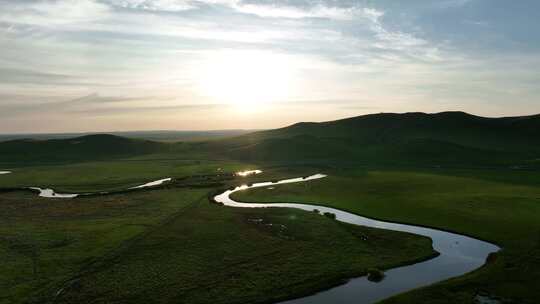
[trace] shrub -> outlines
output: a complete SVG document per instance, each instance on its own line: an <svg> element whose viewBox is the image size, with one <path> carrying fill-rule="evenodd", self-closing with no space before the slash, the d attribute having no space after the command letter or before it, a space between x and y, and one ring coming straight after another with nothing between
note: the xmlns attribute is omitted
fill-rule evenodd
<svg viewBox="0 0 540 304"><path fill-rule="evenodd" d="M489 254L486 259L486 263L489 264L495 263L498 257L498 256L497 252L493 252Z"/></svg>
<svg viewBox="0 0 540 304"><path fill-rule="evenodd" d="M334 213L326 212L325 211L324 216L325 216L331 219L336 219L336 215Z"/></svg>
<svg viewBox="0 0 540 304"><path fill-rule="evenodd" d="M383 280L385 276L384 272L380 270L375 268L370 268L372 269L368 269L368 273L367 278L369 281L375 282L379 282Z"/></svg>

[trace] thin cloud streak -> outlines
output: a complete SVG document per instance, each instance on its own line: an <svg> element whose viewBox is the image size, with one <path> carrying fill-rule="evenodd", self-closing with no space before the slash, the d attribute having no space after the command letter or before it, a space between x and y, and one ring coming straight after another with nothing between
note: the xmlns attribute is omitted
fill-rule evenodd
<svg viewBox="0 0 540 304"><path fill-rule="evenodd" d="M194 113L224 111L235 117L234 122L210 118L223 124L213 128L258 128L265 115L275 117L276 127L295 118L279 114L281 110L298 107L307 108L296 113L297 120L305 121L343 116L356 111L441 111L450 106L485 115L514 115L540 111L538 82L540 77L535 71L540 69L540 40L533 37L525 40L525 30L539 26L539 3L527 0L530 10L505 1L496 1L489 5L479 0L454 0L391 2L352 1L220 0L31 0L17 1L1 0L0 6L0 112L3 118L0 128L14 130L30 118L59 121L58 126L76 125L79 116L94 117L113 129L116 124L129 125L129 121L118 120L135 114L142 120L160 115L170 126ZM251 74L247 77L235 77L271 91L280 78L291 81L286 93L267 101L253 100L249 110L234 111L238 106L212 93L226 77L206 87L202 83L217 74L234 76L235 70L245 70ZM236 57L234 64L222 64L231 71L218 71L208 67L209 63L231 60ZM249 54L253 67L242 67L242 54ZM272 68L258 62L276 61ZM274 78L268 78L269 69L273 69ZM141 127L133 118L132 126Z"/></svg>

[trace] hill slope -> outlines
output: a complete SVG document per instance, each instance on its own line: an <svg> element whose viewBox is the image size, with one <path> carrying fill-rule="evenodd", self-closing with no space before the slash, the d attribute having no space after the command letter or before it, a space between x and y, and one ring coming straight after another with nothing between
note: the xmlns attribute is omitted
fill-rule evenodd
<svg viewBox="0 0 540 304"><path fill-rule="evenodd" d="M461 163L482 164L533 160L540 155L540 115L517 117L491 118L480 117L461 112L444 112L435 114L415 113L396 114L392 113L372 114L334 121L318 123L298 123L286 128L257 132L227 140L209 144L210 148L234 158L256 160L310 160L319 159L355 161L446 163Z"/></svg>
<svg viewBox="0 0 540 304"><path fill-rule="evenodd" d="M168 145L151 141L131 139L112 135L101 134L103 135L90 135L68 139L57 139L45 140L23 139L8 141L0 143L0 161L5 162L27 162L38 161L42 162L67 161L83 161L110 158L124 157L156 152L166 149Z"/></svg>
<svg viewBox="0 0 540 304"><path fill-rule="evenodd" d="M322 161L363 162L373 164L411 164L442 165L447 164L529 166L540 167L540 115L516 117L490 118L476 116L461 112L443 112L434 114L416 113L395 114L391 113L373 114L320 123L298 123L285 128L256 132L232 138L194 143L164 143L126 138L112 135L91 135L67 139L35 140L14 140L0 143L0 163L18 162L81 161L126 157L154 153L166 153L172 156L211 157L253 161Z"/></svg>

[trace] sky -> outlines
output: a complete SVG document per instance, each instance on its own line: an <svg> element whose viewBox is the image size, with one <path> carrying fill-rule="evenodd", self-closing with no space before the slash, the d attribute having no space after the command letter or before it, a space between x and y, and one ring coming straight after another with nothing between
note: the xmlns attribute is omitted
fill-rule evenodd
<svg viewBox="0 0 540 304"><path fill-rule="evenodd" d="M280 127L300 121L325 121L370 113L389 112L435 112L458 110L489 117L540 114L540 0L407 0L81 0L0 0L0 133L28 133L151 130L260 129Z"/></svg>

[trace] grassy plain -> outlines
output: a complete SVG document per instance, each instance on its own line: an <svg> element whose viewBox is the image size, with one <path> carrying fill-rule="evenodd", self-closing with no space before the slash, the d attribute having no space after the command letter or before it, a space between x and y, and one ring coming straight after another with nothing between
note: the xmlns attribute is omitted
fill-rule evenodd
<svg viewBox="0 0 540 304"><path fill-rule="evenodd" d="M4 261L0 267L0 289L9 291L0 295L0 303L159 303L176 302L203 303L261 303L310 293L341 282L347 278L363 274L370 268L389 268L434 255L429 239L407 234L346 225L316 214L293 210L272 209L256 210L233 209L208 202L208 195L223 187L262 180L307 175L317 172L315 168L296 167L287 169L269 169L267 173L249 178L223 179L224 185L203 188L189 187L178 188L173 185L159 189L69 200L40 198L28 192L16 191L0 193L0 258ZM131 162L113 161L26 168L0 177L4 184L15 186L38 184L69 190L102 190L107 189L139 183L137 174L153 178L174 175L184 176L215 173L217 169L228 170L247 169L248 165L232 162L162 162ZM111 168L98 174L98 169Z"/></svg>
<svg viewBox="0 0 540 304"><path fill-rule="evenodd" d="M68 200L39 198L34 194L19 192L2 193L0 197L0 246L0 290L0 303L21 303L44 294L50 295L60 288L61 282L78 273L124 245L130 240L156 225L185 207L202 199L206 201L206 189L184 189L180 191L173 190L145 191L130 194Z"/></svg>
<svg viewBox="0 0 540 304"><path fill-rule="evenodd" d="M176 197L185 197L185 202L192 202L223 187L246 183L309 175L320 172L330 174L326 179L299 184L283 185L271 190L259 189L237 194L239 199L251 201L290 201L318 203L382 219L431 226L463 233L494 242L504 248L488 265L471 274L389 299L387 303L472 303L476 293L481 291L520 303L538 303L540 291L536 286L540 278L540 142L538 135L540 116L485 118L459 112L444 112L435 114L416 113L368 115L324 123L299 123L288 127L206 142L160 143L103 135L44 141L20 140L0 143L0 170L13 170L12 174L0 175L0 188L33 186L50 187L63 192L118 190L166 177L185 177L254 168L254 163L266 172L262 175L218 183L205 177L194 179L194 183L205 183L205 188L179 188L73 200L74 204L43 200L22 192L0 193L0 232L3 260L11 261L2 266L2 286L11 290L2 300L26 298L42 291L50 292L60 281L86 270L78 282L61 294L64 302L81 302L91 298L103 302L113 299L118 302L252 302L270 300L314 290L344 277L364 272L368 265L383 267L430 254L430 246L418 246L426 240L382 231L348 227L321 216L286 210L237 210L200 203L181 211ZM40 261L48 261L55 249L71 256L65 266L51 262L50 267L40 265L34 280L32 265L36 245L40 250ZM354 237L359 234L375 233L373 246L385 252L374 252ZM248 220L255 218L288 227L286 233L259 226ZM401 241L412 246L409 251L395 248ZM16 276L23 260L26 265L21 277ZM70 216L64 212L89 208ZM129 225L133 221L151 225ZM63 237L67 231L75 236Z"/></svg>
<svg viewBox="0 0 540 304"><path fill-rule="evenodd" d="M84 276L57 298L57 303L86 303L91 299L93 303L271 303L281 299L307 294L343 281L347 278L365 273L370 267L387 268L433 255L430 240L412 235L343 224L317 214L288 209L235 209L207 203L199 204L135 242L94 272Z"/></svg>
<svg viewBox="0 0 540 304"><path fill-rule="evenodd" d="M23 167L8 167L14 172L8 175L0 176L0 187L27 187L31 186L44 187L51 187L58 191L75 192L115 190L124 189L154 180L170 177L182 177L205 174L216 174L220 172L231 172L252 168L249 164L233 161L223 161L201 160L163 159L159 156L150 157L141 158L123 159L108 161L99 161L56 165Z"/></svg>
<svg viewBox="0 0 540 304"><path fill-rule="evenodd" d="M291 184L278 186L273 189L260 188L236 193L235 198L243 201L266 202L301 202L318 203L381 219L432 226L466 234L494 242L504 248L494 262L468 275L426 288L410 292L385 301L389 303L472 303L476 293L482 291L504 298L526 303L536 303L540 296L540 291L535 287L540 278L540 174L533 172L519 172L508 170L405 170L397 171L385 170L346 169L342 170L327 170L328 178L304 184Z"/></svg>

